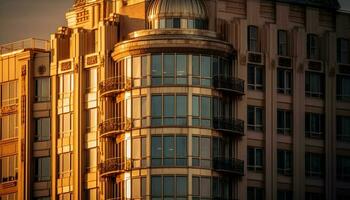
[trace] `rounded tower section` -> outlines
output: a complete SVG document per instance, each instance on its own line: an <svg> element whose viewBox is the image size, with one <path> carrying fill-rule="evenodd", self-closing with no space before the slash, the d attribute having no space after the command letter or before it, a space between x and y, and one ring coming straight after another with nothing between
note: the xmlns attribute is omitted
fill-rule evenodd
<svg viewBox="0 0 350 200"><path fill-rule="evenodd" d="M102 143L101 154L100 175L104 182L103 192L106 199L164 199L168 198L185 199L189 197L193 199L237 199L237 182L243 174L244 162L236 157L240 138L244 133L244 122L236 117L237 102L244 93L244 81L236 77L235 61L236 53L232 45L220 39L217 33L207 30L207 12L203 0L155 0L150 3L148 13L149 29L131 33L128 40L116 44L112 55L115 65L105 70L106 78L99 83L99 91L102 102L102 122L99 127L100 138ZM180 26L172 26L161 28L160 23L164 19L180 20ZM188 20L201 20L206 25L188 28Z"/></svg>

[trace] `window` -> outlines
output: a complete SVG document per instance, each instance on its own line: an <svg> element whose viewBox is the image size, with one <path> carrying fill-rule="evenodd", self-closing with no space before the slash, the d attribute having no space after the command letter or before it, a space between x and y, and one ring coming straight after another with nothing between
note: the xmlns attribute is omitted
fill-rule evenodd
<svg viewBox="0 0 350 200"><path fill-rule="evenodd" d="M92 188L90 189L86 189L85 195L86 193L86 200L97 200L98 198L98 189L96 188Z"/></svg>
<svg viewBox="0 0 350 200"><path fill-rule="evenodd" d="M73 113L63 113L58 116L58 118L59 130L58 128L59 135L57 136L62 137L67 137L71 135L73 128L73 122L74 118L73 117Z"/></svg>
<svg viewBox="0 0 350 200"><path fill-rule="evenodd" d="M247 190L247 200L263 200L265 199L264 194L264 189L262 188L252 187L248 187Z"/></svg>
<svg viewBox="0 0 350 200"><path fill-rule="evenodd" d="M93 132L97 132L97 128L98 124L97 126L98 118L98 109L96 108L90 108L92 109L87 109L86 112L86 132L89 133Z"/></svg>
<svg viewBox="0 0 350 200"><path fill-rule="evenodd" d="M187 164L187 137L185 136L152 136L151 154L152 158L152 166L186 166Z"/></svg>
<svg viewBox="0 0 350 200"><path fill-rule="evenodd" d="M263 131L263 108L258 107L254 106L248 106L247 111L248 120L247 118L248 124L248 129L250 130L259 131Z"/></svg>
<svg viewBox="0 0 350 200"><path fill-rule="evenodd" d="M315 113L309 113L309 112L305 114L305 133L306 137L318 139L322 139L324 136L324 116L323 114Z"/></svg>
<svg viewBox="0 0 350 200"><path fill-rule="evenodd" d="M17 114L14 114L10 115L5 115L0 118L1 125L0 130L1 130L0 135L1 133L0 138L2 140L9 139L17 137L18 133L17 120L18 122Z"/></svg>
<svg viewBox="0 0 350 200"><path fill-rule="evenodd" d="M254 26L248 26L248 51L258 52L259 51L258 40L258 27Z"/></svg>
<svg viewBox="0 0 350 200"><path fill-rule="evenodd" d="M151 66L152 70L152 85L166 85L183 84L187 84L187 68L188 64L187 57L189 56L182 54L155 54L151 56L152 62Z"/></svg>
<svg viewBox="0 0 350 200"><path fill-rule="evenodd" d="M10 81L8 82L2 83L1 88L1 106L6 106L13 105L17 103L17 90L18 92L17 85L17 81Z"/></svg>
<svg viewBox="0 0 350 200"><path fill-rule="evenodd" d="M132 143L132 153L133 167L138 168L143 167L141 168L147 167L147 161L146 163L147 158L146 149L146 137L142 137L138 138L133 138Z"/></svg>
<svg viewBox="0 0 350 200"><path fill-rule="evenodd" d="M278 67L277 72L277 89L278 93L282 94L291 95L292 93L292 80L293 82L292 75L292 70L288 68L280 67Z"/></svg>
<svg viewBox="0 0 350 200"><path fill-rule="evenodd" d="M17 167L18 167L17 161L17 157L16 155L14 156L9 156L0 158L0 183L12 181L17 180L18 175L18 171Z"/></svg>
<svg viewBox="0 0 350 200"><path fill-rule="evenodd" d="M348 101L350 101L350 76L346 76L338 75L337 78L337 100Z"/></svg>
<svg viewBox="0 0 350 200"><path fill-rule="evenodd" d="M147 81L147 74L148 60L148 56L138 56L132 58L132 71L133 83L133 87L136 87L145 86L149 85Z"/></svg>
<svg viewBox="0 0 350 200"><path fill-rule="evenodd" d="M35 167L34 165L35 173L35 181L50 181L51 175L51 161L50 157L38 157L40 158L35 158Z"/></svg>
<svg viewBox="0 0 350 200"><path fill-rule="evenodd" d="M320 98L324 97L324 87L325 89L324 80L324 74L315 72L306 72L305 75L305 95L309 97L315 97Z"/></svg>
<svg viewBox="0 0 350 200"><path fill-rule="evenodd" d="M292 191L282 190L278 190L277 193L277 200L293 200L293 193Z"/></svg>
<svg viewBox="0 0 350 200"><path fill-rule="evenodd" d="M248 159L248 169L252 171L257 171L261 172L263 169L263 149L261 148L252 147L248 147L248 153L247 151Z"/></svg>
<svg viewBox="0 0 350 200"><path fill-rule="evenodd" d="M97 92L98 82L98 71L97 67L92 67L94 68L90 68L86 70L86 88L87 92Z"/></svg>
<svg viewBox="0 0 350 200"><path fill-rule="evenodd" d="M277 154L278 168L278 174L280 175L291 176L292 174L292 152L287 150L277 150Z"/></svg>
<svg viewBox="0 0 350 200"><path fill-rule="evenodd" d="M58 163L57 161L58 167L58 173L60 178L69 177L71 176L71 172L73 168L73 154L70 152L66 153L63 153L58 155Z"/></svg>
<svg viewBox="0 0 350 200"><path fill-rule="evenodd" d="M284 30L278 30L278 55L281 56L288 56L288 32Z"/></svg>
<svg viewBox="0 0 350 200"><path fill-rule="evenodd" d="M58 79L59 93L59 98L64 98L68 96L73 92L74 88L74 73L67 73L59 75Z"/></svg>
<svg viewBox="0 0 350 200"><path fill-rule="evenodd" d="M212 110L211 109L212 107L211 102L211 98L209 97L203 96L199 96L193 95L192 98L192 125L195 126L211 127Z"/></svg>
<svg viewBox="0 0 350 200"><path fill-rule="evenodd" d="M151 191L152 199L174 199L185 200L187 199L187 195L188 181L186 176L183 176L166 175L162 176L152 176L151 179Z"/></svg>
<svg viewBox="0 0 350 200"><path fill-rule="evenodd" d="M87 172L93 172L97 166L97 149L96 147L94 148L86 149L85 152L85 166L87 170Z"/></svg>
<svg viewBox="0 0 350 200"><path fill-rule="evenodd" d="M34 134L35 141L46 141L50 140L50 134L51 130L50 121L51 123L50 118L39 118L35 119L35 136Z"/></svg>
<svg viewBox="0 0 350 200"><path fill-rule="evenodd" d="M183 126L187 124L187 96L183 95L152 95L152 121L151 119L152 126L172 126L174 125Z"/></svg>
<svg viewBox="0 0 350 200"><path fill-rule="evenodd" d="M211 166L211 141L209 137L201 137L193 136L192 139L192 166L200 166L204 168L210 168Z"/></svg>
<svg viewBox="0 0 350 200"><path fill-rule="evenodd" d="M284 110L278 109L277 112L277 133L280 134L286 135L290 135L292 131L292 115L291 111Z"/></svg>
<svg viewBox="0 0 350 200"><path fill-rule="evenodd" d="M320 57L320 52L319 41L320 41L318 36L314 34L308 34L307 37L307 55L308 59L318 60Z"/></svg>
<svg viewBox="0 0 350 200"><path fill-rule="evenodd" d="M50 77L45 77L47 78L36 78L35 81L35 101L38 102L45 102L50 101Z"/></svg>
<svg viewBox="0 0 350 200"><path fill-rule="evenodd" d="M264 86L264 73L263 66L258 65L248 64L248 89L253 90L263 90Z"/></svg>
<svg viewBox="0 0 350 200"><path fill-rule="evenodd" d="M350 55L350 41L347 39L342 38L338 38L337 43L337 57L338 63L347 64L349 64L350 62L349 53Z"/></svg>
<svg viewBox="0 0 350 200"><path fill-rule="evenodd" d="M337 178L340 180L350 181L350 157L344 156L337 156Z"/></svg>
<svg viewBox="0 0 350 200"><path fill-rule="evenodd" d="M346 142L350 142L350 116L337 116L337 137L338 141Z"/></svg>
<svg viewBox="0 0 350 200"><path fill-rule="evenodd" d="M200 85L205 87L209 87L213 84L211 83L212 77L212 58L209 56L203 56L193 55L192 58L192 84L195 85Z"/></svg>
<svg viewBox="0 0 350 200"><path fill-rule="evenodd" d="M193 176L192 179L192 190L193 198L191 198L195 200L204 199L210 199L211 197L211 181L210 177L201 177Z"/></svg>
<svg viewBox="0 0 350 200"><path fill-rule="evenodd" d="M311 177L323 177L324 171L324 156L321 154L306 152L305 155L305 168L306 176Z"/></svg>

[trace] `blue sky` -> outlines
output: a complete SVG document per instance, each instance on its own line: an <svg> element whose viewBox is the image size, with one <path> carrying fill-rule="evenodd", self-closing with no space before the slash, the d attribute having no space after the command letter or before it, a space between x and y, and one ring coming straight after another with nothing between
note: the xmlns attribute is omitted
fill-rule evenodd
<svg viewBox="0 0 350 200"><path fill-rule="evenodd" d="M49 39L49 33L54 33L58 26L66 25L65 18L65 12L73 5L73 0L0 0L0 25L1 29L0 34L0 44L32 37L38 38ZM350 0L338 0L342 4L342 8L346 10L350 10Z"/></svg>

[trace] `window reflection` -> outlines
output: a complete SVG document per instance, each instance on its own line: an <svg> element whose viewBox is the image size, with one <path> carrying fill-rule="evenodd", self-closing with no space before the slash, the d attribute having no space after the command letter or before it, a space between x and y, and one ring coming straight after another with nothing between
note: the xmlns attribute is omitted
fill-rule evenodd
<svg viewBox="0 0 350 200"><path fill-rule="evenodd" d="M166 95L162 96L158 95L152 95L152 120L151 122L152 126L169 125L186 125L187 123L187 96L183 95Z"/></svg>
<svg viewBox="0 0 350 200"><path fill-rule="evenodd" d="M152 136L152 140L151 147L152 145L151 154L151 158L152 158L151 162L152 166L186 166L187 164L187 137L185 136L175 136L167 135L165 136Z"/></svg>

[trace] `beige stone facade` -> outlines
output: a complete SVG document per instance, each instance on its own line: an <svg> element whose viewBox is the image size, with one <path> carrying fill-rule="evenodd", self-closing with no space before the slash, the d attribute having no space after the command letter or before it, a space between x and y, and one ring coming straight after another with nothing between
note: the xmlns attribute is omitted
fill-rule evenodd
<svg viewBox="0 0 350 200"><path fill-rule="evenodd" d="M60 27L51 37L51 50L34 46L11 49L0 54L1 122L0 158L1 162L0 199L195 199L279 200L350 199L350 126L350 14L338 11L337 1L324 2L283 0L277 1L257 0L76 0L70 11L66 13L67 27Z"/></svg>

